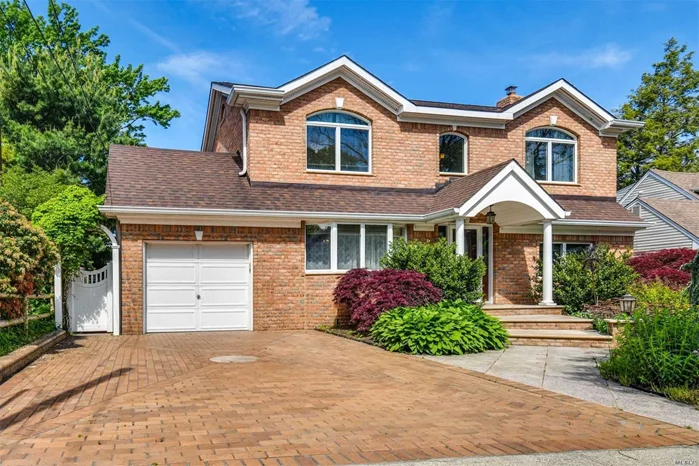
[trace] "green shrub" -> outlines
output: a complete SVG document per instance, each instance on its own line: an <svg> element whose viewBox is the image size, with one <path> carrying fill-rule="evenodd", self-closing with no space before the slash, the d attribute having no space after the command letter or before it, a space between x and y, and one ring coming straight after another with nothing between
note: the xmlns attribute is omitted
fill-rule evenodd
<svg viewBox="0 0 699 466"><path fill-rule="evenodd" d="M30 343L44 335L53 331L56 329L55 324L54 315L43 319L34 320L29 322L29 330L25 333L24 324L21 324L8 327L0 328L0 356L7 354L21 347Z"/></svg>
<svg viewBox="0 0 699 466"><path fill-rule="evenodd" d="M690 393L699 388L699 311L690 311L685 315L674 314L667 310L659 310L650 315L638 311L634 316L634 325L625 325L617 348L611 350L610 359L599 364L602 377L617 381L623 385L639 387L663 394L674 393L675 398L680 398L684 392Z"/></svg>
<svg viewBox="0 0 699 466"><path fill-rule="evenodd" d="M625 294L630 284L636 279L637 275L632 268L628 265L628 261L631 256L629 252L618 253L610 249L609 245L600 245L587 251L576 253L571 253L559 258L554 262L553 271L553 289L554 299L557 303L565 306L568 313L583 311L584 304L595 304L601 300L606 300L619 297ZM532 294L535 300L541 300L543 267L540 259L536 264L534 277L532 277Z"/></svg>
<svg viewBox="0 0 699 466"><path fill-rule="evenodd" d="M685 266L685 270L687 270L691 273L691 277L687 292L688 292L690 302L695 306L699 306L699 251L690 263Z"/></svg>
<svg viewBox="0 0 699 466"><path fill-rule="evenodd" d="M443 301L439 303L420 307L410 308L400 307L382 314L371 329L371 336L377 344L392 352L438 355L474 353L492 349L502 349L507 345L508 335L499 320L483 312L479 306L469 304L461 300Z"/></svg>
<svg viewBox="0 0 699 466"><path fill-rule="evenodd" d="M681 314L687 312L691 306L689 300L688 294L683 290L675 290L659 281L653 282L644 282L632 284L629 288L629 293L636 298L636 309L647 313L651 313L659 309Z"/></svg>
<svg viewBox="0 0 699 466"><path fill-rule="evenodd" d="M460 299L473 304L483 297L482 287L483 279L486 269L484 262L480 259L471 260L468 256L456 254L456 245L449 245L445 238L433 243L414 241L407 242L401 239L396 239L392 244L391 248L381 261L381 267L405 270L415 270L425 275L428 280L442 291L445 299L450 300Z"/></svg>

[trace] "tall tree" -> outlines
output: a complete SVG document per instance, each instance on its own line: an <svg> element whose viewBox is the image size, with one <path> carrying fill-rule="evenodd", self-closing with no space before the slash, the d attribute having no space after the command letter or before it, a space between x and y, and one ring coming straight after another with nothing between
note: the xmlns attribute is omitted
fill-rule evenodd
<svg viewBox="0 0 699 466"><path fill-rule="evenodd" d="M51 171L58 169L66 169L100 195L105 191L108 144L145 145L145 123L168 127L172 119L179 117L179 112L153 98L162 92L169 92L168 80L163 77L152 79L143 72L143 66L122 65L119 54L110 62L107 57L108 37L100 33L97 27L83 31L76 8L49 0L47 16L32 18L30 11L18 0L0 0L0 120L4 122L3 135L12 146L17 163L29 170L35 168Z"/></svg>
<svg viewBox="0 0 699 466"><path fill-rule="evenodd" d="M619 113L620 118L644 121L646 125L642 129L621 135L618 140L618 188L635 183L648 169L655 168L674 171L699 171L699 71L694 67L693 58L694 52L687 52L687 46L678 44L676 39L672 38L665 44L663 60L653 64L653 71L642 75L640 86L632 92L627 103L623 105Z"/></svg>

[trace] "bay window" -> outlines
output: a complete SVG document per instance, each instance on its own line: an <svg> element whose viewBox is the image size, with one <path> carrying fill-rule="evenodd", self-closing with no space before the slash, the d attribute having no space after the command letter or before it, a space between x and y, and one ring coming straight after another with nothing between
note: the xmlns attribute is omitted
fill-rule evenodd
<svg viewBox="0 0 699 466"><path fill-rule="evenodd" d="M576 181L576 169L577 165L576 156L577 150L575 138L562 130L550 128L540 128L526 132L525 141L526 146L525 161L525 170L538 181L551 182L567 182L571 183Z"/></svg>
<svg viewBox="0 0 699 466"><path fill-rule="evenodd" d="M381 259L388 250L392 241L397 238L406 238L406 226L387 224L352 224L330 223L321 225L311 224L306 225L306 271L311 272L342 272L355 268L379 269Z"/></svg>

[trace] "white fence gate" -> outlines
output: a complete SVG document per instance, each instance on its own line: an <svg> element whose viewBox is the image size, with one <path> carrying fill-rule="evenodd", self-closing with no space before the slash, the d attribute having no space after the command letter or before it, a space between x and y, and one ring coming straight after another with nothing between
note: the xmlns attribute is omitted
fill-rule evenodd
<svg viewBox="0 0 699 466"><path fill-rule="evenodd" d="M68 305L70 316L70 331L75 332L113 332L113 297L112 262L102 268L94 271L85 271L72 282Z"/></svg>

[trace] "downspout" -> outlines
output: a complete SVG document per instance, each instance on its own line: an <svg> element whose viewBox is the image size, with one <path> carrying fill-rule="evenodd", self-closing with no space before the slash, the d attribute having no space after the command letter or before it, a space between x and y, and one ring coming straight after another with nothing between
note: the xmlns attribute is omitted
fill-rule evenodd
<svg viewBox="0 0 699 466"><path fill-rule="evenodd" d="M240 112L242 123L242 163L243 165L242 170L239 174L239 176L245 176L247 173L247 122L246 113L241 107Z"/></svg>

